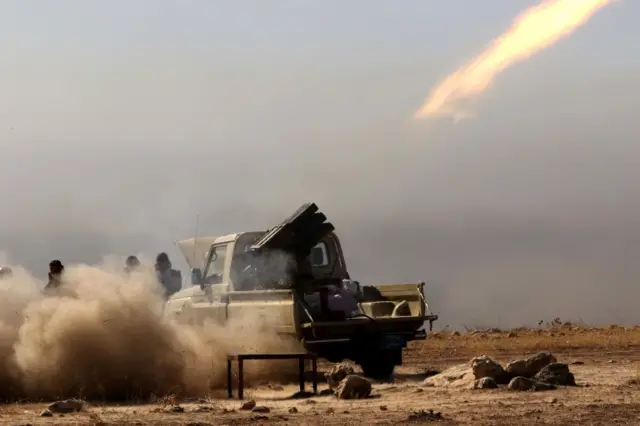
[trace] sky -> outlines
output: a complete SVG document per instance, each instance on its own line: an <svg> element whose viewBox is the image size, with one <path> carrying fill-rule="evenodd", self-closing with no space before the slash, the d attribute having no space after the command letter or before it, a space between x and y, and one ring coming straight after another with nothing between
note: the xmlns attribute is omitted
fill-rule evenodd
<svg viewBox="0 0 640 426"><path fill-rule="evenodd" d="M477 104L477 118L455 124L448 120L416 122L411 117L436 83L484 49L520 11L536 3L528 0L435 1L425 0L262 1L164 0L59 1L5 0L0 18L0 138L3 163L0 169L0 248L11 262L23 264L42 277L50 259L59 258L67 263L99 261L104 255L139 253L150 257L167 250L177 267L187 268L173 242L187 237L269 228L308 200L316 202L338 229L351 274L365 284L404 281L426 281L430 307L441 315L440 325L516 324L558 318L596 322L638 322L640 235L639 147L640 55L632 48L640 43L640 32L633 17L640 13L637 2L622 0L604 9L569 38L502 73Z"/></svg>

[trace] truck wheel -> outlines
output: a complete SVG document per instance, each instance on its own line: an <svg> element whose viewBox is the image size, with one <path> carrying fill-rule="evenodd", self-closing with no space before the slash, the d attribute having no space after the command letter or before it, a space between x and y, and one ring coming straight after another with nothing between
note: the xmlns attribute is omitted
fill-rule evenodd
<svg viewBox="0 0 640 426"><path fill-rule="evenodd" d="M381 351L368 356L359 363L363 371L365 376L377 380L384 380L389 378L393 373L396 363L396 355L391 351Z"/></svg>

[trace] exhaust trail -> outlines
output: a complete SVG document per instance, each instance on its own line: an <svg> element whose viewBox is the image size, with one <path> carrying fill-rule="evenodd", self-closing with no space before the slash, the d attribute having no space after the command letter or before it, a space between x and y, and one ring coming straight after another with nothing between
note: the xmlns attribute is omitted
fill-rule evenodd
<svg viewBox="0 0 640 426"><path fill-rule="evenodd" d="M415 114L414 118L421 119L437 116L451 116L455 121L472 116L470 112L463 109L460 104L464 101L480 95L492 84L497 74L515 63L526 59L539 51L551 46L559 40L570 35L578 28L586 23L596 12L619 0L546 0L528 9L518 15L506 32L494 39L486 50L467 64L450 75L432 90L422 107Z"/></svg>

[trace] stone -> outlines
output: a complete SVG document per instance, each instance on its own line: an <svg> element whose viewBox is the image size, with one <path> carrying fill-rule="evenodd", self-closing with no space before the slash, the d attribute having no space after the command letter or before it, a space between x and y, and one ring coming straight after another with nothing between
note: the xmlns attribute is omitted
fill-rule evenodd
<svg viewBox="0 0 640 426"><path fill-rule="evenodd" d="M50 411L46 409L42 411L40 415L42 417L53 417L53 413Z"/></svg>
<svg viewBox="0 0 640 426"><path fill-rule="evenodd" d="M557 388L554 385L538 381L520 376L513 378L509 383L507 387L512 390L521 391L540 391L553 390Z"/></svg>
<svg viewBox="0 0 640 426"><path fill-rule="evenodd" d="M555 362L557 363L552 363L546 366L535 375L535 379L538 381L548 383L553 385L570 386L576 386L575 378L573 374L571 373L567 364Z"/></svg>
<svg viewBox="0 0 640 426"><path fill-rule="evenodd" d="M476 357L471 360L471 367L476 380L488 377L492 378L499 384L507 384L509 378L502 366L485 355Z"/></svg>
<svg viewBox="0 0 640 426"><path fill-rule="evenodd" d="M352 374L344 378L339 384L336 390L336 397L342 399L360 399L369 397L372 390L372 386L370 381L360 376Z"/></svg>
<svg viewBox="0 0 640 426"><path fill-rule="evenodd" d="M57 401L49 405L47 408L51 413L71 413L83 411L82 410L84 406L84 402L79 400L71 399L65 400Z"/></svg>
<svg viewBox="0 0 640 426"><path fill-rule="evenodd" d="M454 387L459 388L471 386L476 380L473 373L472 368L466 363L451 367L437 374L427 378L423 382L423 386L434 387Z"/></svg>
<svg viewBox="0 0 640 426"><path fill-rule="evenodd" d="M516 377L520 376L528 378L532 378L547 365L557 362L556 358L550 352L541 352L527 358L520 360L516 360L509 362L505 369L508 375L512 377Z"/></svg>
<svg viewBox="0 0 640 426"><path fill-rule="evenodd" d="M270 413L270 409L268 407L264 406L255 406L251 411L255 413Z"/></svg>
<svg viewBox="0 0 640 426"><path fill-rule="evenodd" d="M480 379L479 379L474 382L473 388L476 389L493 389L498 388L498 385L495 380L491 377L484 377Z"/></svg>
<svg viewBox="0 0 640 426"><path fill-rule="evenodd" d="M325 374L326 379L330 389L334 389L338 386L341 381L349 375L356 374L352 366L348 364L344 363L340 363L332 366L332 368L327 372Z"/></svg>
<svg viewBox="0 0 640 426"><path fill-rule="evenodd" d="M244 402L242 406L241 405L241 410L252 410L256 407L256 403L254 400L250 400L245 402Z"/></svg>

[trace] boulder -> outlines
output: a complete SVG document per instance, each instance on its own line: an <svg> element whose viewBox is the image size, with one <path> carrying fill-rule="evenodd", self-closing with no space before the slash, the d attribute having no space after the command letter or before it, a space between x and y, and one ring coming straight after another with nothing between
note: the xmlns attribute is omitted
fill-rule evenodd
<svg viewBox="0 0 640 426"><path fill-rule="evenodd" d="M521 391L543 391L557 389L554 385L537 381L529 378L519 376L513 378L509 383L507 387L512 390Z"/></svg>
<svg viewBox="0 0 640 426"><path fill-rule="evenodd" d="M557 362L556 358L550 352L541 352L525 359L510 361L504 370L512 377L520 376L528 378L532 378L542 369L549 364Z"/></svg>
<svg viewBox="0 0 640 426"><path fill-rule="evenodd" d="M255 400L249 400L245 402L244 402L241 407L240 409L243 410L253 410L256 406L257 405Z"/></svg>
<svg viewBox="0 0 640 426"><path fill-rule="evenodd" d="M553 385L570 386L576 386L575 378L573 374L571 373L567 364L555 362L547 365L536 374L534 378L538 381L548 383Z"/></svg>
<svg viewBox="0 0 640 426"><path fill-rule="evenodd" d="M339 363L332 366L332 367L329 371L325 373L325 376L330 389L334 389L338 386L341 381L349 375L356 374L352 366L348 364L343 363Z"/></svg>
<svg viewBox="0 0 640 426"><path fill-rule="evenodd" d="M424 386L443 387L454 387L459 388L472 386L476 379L475 378L472 370L469 364L465 363L451 367L435 375L426 378L423 383Z"/></svg>
<svg viewBox="0 0 640 426"><path fill-rule="evenodd" d="M475 389L494 389L498 387L498 386L495 380L491 377L486 377L479 379L474 382L473 387Z"/></svg>
<svg viewBox="0 0 640 426"><path fill-rule="evenodd" d="M52 413L65 414L70 413L79 412L83 410L84 405L83 401L71 399L53 402L46 409Z"/></svg>
<svg viewBox="0 0 640 426"><path fill-rule="evenodd" d="M471 360L471 367L476 380L486 377L491 377L499 384L508 384L509 378L502 366L485 355L482 356L476 357Z"/></svg>
<svg viewBox="0 0 640 426"><path fill-rule="evenodd" d="M371 382L365 378L352 374L344 378L339 384L336 390L336 397L342 399L360 399L369 397L372 390Z"/></svg>

